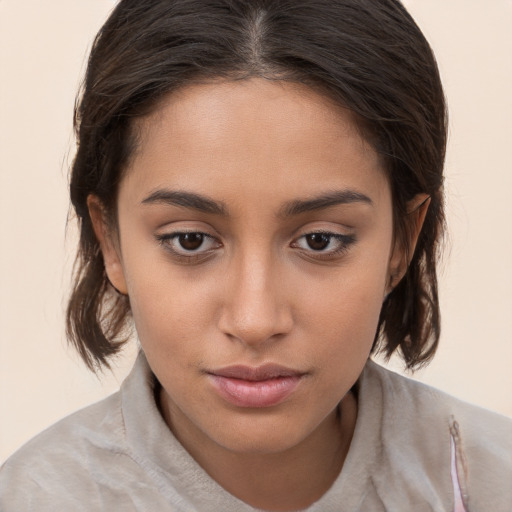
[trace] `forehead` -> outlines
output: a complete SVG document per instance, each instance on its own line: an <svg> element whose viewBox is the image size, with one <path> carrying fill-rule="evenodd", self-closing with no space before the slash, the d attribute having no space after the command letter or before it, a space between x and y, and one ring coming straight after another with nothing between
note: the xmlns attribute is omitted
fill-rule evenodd
<svg viewBox="0 0 512 512"><path fill-rule="evenodd" d="M151 114L136 121L136 128L141 136L140 141L143 145L152 142L158 144L163 138L171 136L188 139L192 138L211 145L222 145L225 141L223 137L243 139L250 145L260 148L265 139L278 137L280 143L301 137L315 145L321 136L328 140L339 136L357 138L364 143L355 114L328 97L305 85L293 82L253 78L239 81L218 80L186 86L164 97ZM260 132L262 125L271 131Z"/></svg>
<svg viewBox="0 0 512 512"><path fill-rule="evenodd" d="M253 79L233 82L223 81L188 86L167 96L153 113L138 121L139 144L120 188L130 188L136 196L158 186L206 191L211 195L227 196L240 194L244 189L269 200L280 191L301 196L332 188L364 188L375 193L388 184L379 156L363 138L353 113L304 85L287 82Z"/></svg>

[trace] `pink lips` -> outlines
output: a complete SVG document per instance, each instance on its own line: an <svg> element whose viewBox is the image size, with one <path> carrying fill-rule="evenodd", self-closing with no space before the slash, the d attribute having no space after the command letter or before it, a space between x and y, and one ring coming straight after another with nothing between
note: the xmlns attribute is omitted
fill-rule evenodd
<svg viewBox="0 0 512 512"><path fill-rule="evenodd" d="M296 388L305 374L275 364L268 364L257 368L242 366L232 366L209 372L207 372L215 390L226 400L232 404L241 407L250 407L257 408L274 406L284 401Z"/></svg>

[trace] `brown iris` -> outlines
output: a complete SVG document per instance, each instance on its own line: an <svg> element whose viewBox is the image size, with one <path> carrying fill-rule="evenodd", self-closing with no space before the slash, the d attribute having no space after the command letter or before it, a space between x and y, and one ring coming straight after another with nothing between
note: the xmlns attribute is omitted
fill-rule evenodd
<svg viewBox="0 0 512 512"><path fill-rule="evenodd" d="M204 235L201 233L181 233L178 238L180 246L185 250L192 251L196 250L200 248L204 240Z"/></svg>
<svg viewBox="0 0 512 512"><path fill-rule="evenodd" d="M313 233L306 236L307 243L310 248L314 250L319 251L325 249L329 244L331 240L331 236L327 234L321 233Z"/></svg>

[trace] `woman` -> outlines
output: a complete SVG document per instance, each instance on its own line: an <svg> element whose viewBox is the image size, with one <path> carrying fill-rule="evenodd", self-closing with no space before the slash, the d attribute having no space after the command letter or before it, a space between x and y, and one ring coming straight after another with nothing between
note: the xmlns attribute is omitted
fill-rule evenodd
<svg viewBox="0 0 512 512"><path fill-rule="evenodd" d="M132 318L143 351L120 393L61 422L28 444L2 467L0 502L6 510L50 509L126 510L506 510L510 504L510 422L392 374L369 361L370 353L399 351L410 369L429 362L435 352L439 336L436 260L443 228L442 172L446 137L445 105L437 68L429 45L402 6L396 1L123 1L119 3L95 41L76 117L78 148L72 171L71 198L81 224L79 266L68 312L68 334L91 370L106 364L121 347ZM22 492L15 486L22 476L31 483Z"/></svg>

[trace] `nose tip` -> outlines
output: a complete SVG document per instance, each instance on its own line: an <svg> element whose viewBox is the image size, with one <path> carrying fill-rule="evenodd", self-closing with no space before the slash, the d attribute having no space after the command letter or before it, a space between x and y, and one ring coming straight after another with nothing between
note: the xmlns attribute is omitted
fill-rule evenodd
<svg viewBox="0 0 512 512"><path fill-rule="evenodd" d="M286 316L278 311L267 311L263 312L261 308L256 308L248 314L240 314L235 317L231 316L231 322L224 321L223 330L228 336L241 342L247 345L259 345L276 340L289 332L291 323L286 320Z"/></svg>
<svg viewBox="0 0 512 512"><path fill-rule="evenodd" d="M290 305L282 292L282 286L266 272L258 271L253 267L245 275L233 280L233 286L229 287L218 327L227 335L247 345L259 345L276 340L291 331L293 324L293 319Z"/></svg>

